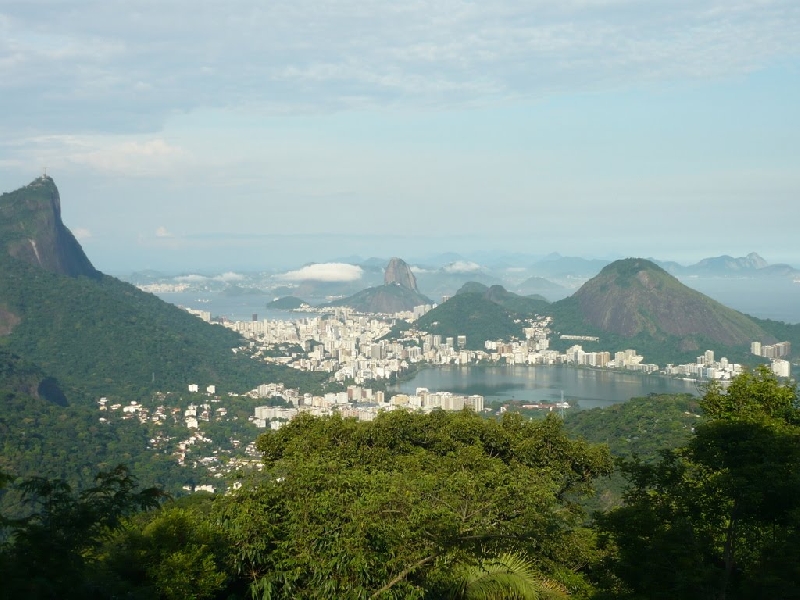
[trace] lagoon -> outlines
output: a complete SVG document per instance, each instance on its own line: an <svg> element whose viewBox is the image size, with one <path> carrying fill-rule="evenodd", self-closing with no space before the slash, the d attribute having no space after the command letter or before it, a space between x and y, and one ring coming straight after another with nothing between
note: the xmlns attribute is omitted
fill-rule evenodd
<svg viewBox="0 0 800 600"><path fill-rule="evenodd" d="M422 370L410 380L393 386L393 390L412 395L418 387L425 387L432 391L448 391L461 394L479 394L485 396L485 402L519 400L534 402L558 402L562 397L574 407L588 409L607 406L652 393L663 394L687 393L700 396L696 382L630 372L557 365L553 366L516 366L438 367Z"/></svg>

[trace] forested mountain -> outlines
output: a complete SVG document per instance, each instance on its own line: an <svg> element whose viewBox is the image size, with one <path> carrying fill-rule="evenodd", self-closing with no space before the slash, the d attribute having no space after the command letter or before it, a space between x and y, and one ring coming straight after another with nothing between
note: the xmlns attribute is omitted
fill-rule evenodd
<svg viewBox="0 0 800 600"><path fill-rule="evenodd" d="M19 477L34 475L63 478L73 485L87 486L96 471L123 462L147 484L159 483L173 492L194 477L191 471L179 467L174 456L152 450L149 430L137 420L100 420L96 402L103 395L112 403L149 399L155 391L183 391L189 383L215 384L219 391L245 392L262 383L277 382L307 390L318 386L325 374L314 374L252 360L242 352L231 352L245 343L238 334L219 326L208 324L184 311L130 285L96 271L60 218L60 198L51 178L40 178L25 188L0 196L0 413L0 471ZM7 507L14 501L3 497L0 506Z"/></svg>
<svg viewBox="0 0 800 600"><path fill-rule="evenodd" d="M732 359L742 361L748 357L750 341L777 342L775 329L768 331L755 320L723 305L681 283L655 264L644 259L631 258L611 263L571 296L552 305L555 330L561 333L597 335L603 348L635 347L650 362L660 363L691 361L701 350L713 348ZM587 344L589 350L595 349Z"/></svg>
<svg viewBox="0 0 800 600"><path fill-rule="evenodd" d="M100 274L92 265L75 238L62 222L61 213L60 195L52 179L44 175L27 186L10 193L5 193L0 196L0 246L3 250L0 255L7 255L57 274L74 277L83 276L99 280Z"/></svg>
<svg viewBox="0 0 800 600"><path fill-rule="evenodd" d="M507 310L510 315L520 318L527 318L547 313L550 304L542 295L535 295L523 296L509 291L500 285L487 286L479 282L466 282L455 294L461 294L472 293L481 295L484 299L495 303Z"/></svg>
<svg viewBox="0 0 800 600"><path fill-rule="evenodd" d="M419 318L413 325L417 330L449 337L466 334L468 349L484 349L484 340L509 339L513 337L520 338L524 337L522 325L515 316L502 306L484 297L484 294L468 292L457 294Z"/></svg>
<svg viewBox="0 0 800 600"><path fill-rule="evenodd" d="M4 219L0 225L0 241L8 251L0 253L0 343L67 387L95 397L122 395L132 399L156 390L178 390L190 383L216 384L220 390L244 391L267 381L283 381L288 384L303 386L307 378L292 369L267 365L231 352L243 342L239 335L222 327L208 324L178 308L115 278L103 275L93 268L76 240L61 222L59 194L52 180L40 178L25 188L0 196L0 211Z"/></svg>

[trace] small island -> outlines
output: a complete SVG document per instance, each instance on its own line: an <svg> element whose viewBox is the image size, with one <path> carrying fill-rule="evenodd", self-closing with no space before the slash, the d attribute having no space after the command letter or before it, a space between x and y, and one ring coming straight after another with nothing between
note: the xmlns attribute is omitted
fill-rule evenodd
<svg viewBox="0 0 800 600"><path fill-rule="evenodd" d="M301 299L294 296L286 296L284 297L277 298L267 304L267 309L286 310L296 310L302 307L311 306Z"/></svg>

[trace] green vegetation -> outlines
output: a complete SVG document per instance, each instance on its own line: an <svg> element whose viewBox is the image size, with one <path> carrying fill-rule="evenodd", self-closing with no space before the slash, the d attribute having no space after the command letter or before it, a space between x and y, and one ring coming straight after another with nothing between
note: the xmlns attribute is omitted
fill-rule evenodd
<svg viewBox="0 0 800 600"><path fill-rule="evenodd" d="M11 541L0 547L0 598L85 598L93 596L89 580L95 574L93 560L106 535L120 527L125 517L143 509L152 509L158 505L162 493L154 488L135 492L136 483L125 467L120 466L96 476L94 486L79 493L74 492L65 482L36 478L29 479L16 486L29 510L25 518L5 519L2 524Z"/></svg>
<svg viewBox="0 0 800 600"><path fill-rule="evenodd" d="M370 422L304 415L258 440L265 468L247 479L241 489L223 496L199 496L158 504L163 497L157 488L137 492L136 483L121 466L101 474L90 488L78 494L62 482L42 479L12 482L0 474L0 485L23 500L20 515L0 514L0 598L244 598L441 599L447 598L590 599L716 598L730 600L799 597L800 579L796 557L800 542L800 410L796 389L763 368L736 378L727 391L711 383L700 401L688 396L642 398L610 411L585 411L566 426L555 416L533 421L511 413L496 421L469 412L417 414L393 410ZM609 448L568 437L568 429L596 438L607 437L620 456L627 483L622 503L587 518L583 508L599 478L612 472Z"/></svg>
<svg viewBox="0 0 800 600"><path fill-rule="evenodd" d="M788 324L784 322L765 319L760 319L755 317L751 317L755 322L773 338L782 341L789 341L796 352L800 347L800 323L796 324Z"/></svg>
<svg viewBox="0 0 800 600"><path fill-rule="evenodd" d="M148 450L148 429L135 420L122 420L112 423L99 422L96 407L74 406L62 407L45 400L0 388L0 471L21 478L34 476L61 479L77 490L89 486L98 469L109 469L119 463L124 463L147 485L159 484L175 493L196 474L179 466L173 457ZM19 515L19 498L11 494L0 494L0 510Z"/></svg>
<svg viewBox="0 0 800 600"><path fill-rule="evenodd" d="M361 312L391 314L404 311L412 311L416 306L433 303L432 301L416 291L403 286L397 283L390 283L363 290L349 297L334 301L326 305L332 307L345 306Z"/></svg>
<svg viewBox="0 0 800 600"><path fill-rule="evenodd" d="M796 558L800 542L800 414L795 386L779 383L765 366L755 372L739 376L725 393L716 383L709 387L701 403L706 416L687 445L665 453L656 465L634 460L625 463L624 471L632 484L624 496L625 505L599 518L599 526L607 556L608 577L602 584L610 598L796 598L800 592L800 572Z"/></svg>
<svg viewBox="0 0 800 600"><path fill-rule="evenodd" d="M22 318L10 335L0 341L20 356L35 364L66 386L92 397L106 396L133 399L148 397L154 390L179 390L191 383L216 384L220 391L245 391L268 381L281 381L291 387L309 388L320 378L289 368L252 360L243 354L235 354L230 350L244 344L239 335L220 326L210 325L190 314L132 286L107 276L98 281L83 277L73 278L56 275L11 258L0 262L0 303Z"/></svg>
<svg viewBox="0 0 800 600"><path fill-rule="evenodd" d="M453 338L459 335L467 335L467 348L473 350L484 350L484 341L516 338L519 339L524 337L522 320L548 312L549 302L540 298L525 297L509 292L499 285L489 287L479 282L468 282L461 287L455 296L424 315L413 324L414 329ZM395 324L385 339L399 339L413 326L403 320Z"/></svg>
<svg viewBox="0 0 800 600"><path fill-rule="evenodd" d="M190 383L214 383L222 391L244 391L264 382L281 381L292 387L309 388L319 380L292 369L267 364L230 352L244 342L238 334L218 326L211 326L181 310L112 277L104 276L93 268L77 241L61 222L59 192L51 179L45 178L0 198L0 344L62 384L70 400L81 400L81 395L135 398L146 397L156 390L180 390Z"/></svg>
<svg viewBox="0 0 800 600"><path fill-rule="evenodd" d="M417 320L414 325L417 330L448 336L466 335L468 349L483 349L485 340L509 339L513 337L523 338L522 323L516 322L506 309L477 293L464 293L456 295L427 313Z"/></svg>
<svg viewBox="0 0 800 600"><path fill-rule="evenodd" d="M585 351L608 350L612 352L634 347L647 361L661 365L693 361L698 354L709 348L732 361L747 364L757 364L758 359L749 354L750 342L756 340L765 342L786 339L787 331L779 325L768 328L762 327L763 322L754 320L715 301L685 286L658 266L644 259L626 259L609 265L573 295L551 305L550 313L554 319L553 329L559 333L594 335L601 338L600 344L584 343ZM551 348L562 351L569 344L554 338Z"/></svg>
<svg viewBox="0 0 800 600"><path fill-rule="evenodd" d="M603 408L569 412L565 420L565 429L571 435L580 437L592 443L606 444L616 459L630 460L636 458L645 463L656 463L661 457L663 452L678 448L688 443L701 416L698 397L687 394L672 395L652 394L646 397L633 398L628 401ZM621 505L626 482L622 472L618 470L610 476L597 481L597 495L585 504L588 509L607 510Z"/></svg>
<svg viewBox="0 0 800 600"><path fill-rule="evenodd" d="M479 294L485 299L499 305L518 318L529 318L539 314L547 314L550 304L543 296L523 296L507 291L502 285L494 285L490 287L478 282L468 282L457 291L457 295L471 293Z"/></svg>
<svg viewBox="0 0 800 600"><path fill-rule="evenodd" d="M656 462L664 449L672 449L685 445L691 437L700 416L699 398L689 394L670 395L662 394L652 394L646 397L632 398L628 401L603 408L570 412L565 421L565 429L572 435L579 436L593 443L606 443L613 455L625 459L636 457L645 462Z"/></svg>
<svg viewBox="0 0 800 600"><path fill-rule="evenodd" d="M536 571L544 576L562 574L575 589L582 586L581 578L561 571L584 551L576 528L580 520L580 509L564 497L588 491L592 476L609 470L608 453L567 439L556 419L533 424L512 415L500 422L485 420L469 412L422 415L399 412L385 413L372 423L308 417L294 420L284 428L259 440L267 468L263 478L222 504L225 527L237 542L237 562L257 590L271 590L273 597L338 598L422 598L426 591L452 587L452 565L515 549L536 558ZM566 544L573 550L562 554Z"/></svg>

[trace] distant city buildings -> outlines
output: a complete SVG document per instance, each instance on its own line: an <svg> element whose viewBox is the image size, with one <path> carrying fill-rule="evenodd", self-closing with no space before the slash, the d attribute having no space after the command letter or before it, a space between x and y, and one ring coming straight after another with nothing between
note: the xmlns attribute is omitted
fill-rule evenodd
<svg viewBox="0 0 800 600"><path fill-rule="evenodd" d="M774 374L779 377L783 377L788 378L791 374L791 364L786 360L778 359L774 359L771 363L771 369Z"/></svg>
<svg viewBox="0 0 800 600"><path fill-rule="evenodd" d="M353 381L358 385L366 385L372 381L395 378L417 363L436 365L503 364L510 365L554 365L563 364L601 368L622 369L646 373L660 372L672 376L695 379L730 379L742 370L741 365L731 363L724 357L717 361L713 350L707 350L692 363L680 365L669 364L662 369L656 364L648 363L633 349L585 352L581 345L573 345L563 352L550 349L551 317L537 317L525 322L523 340L485 340L483 350L467 350L467 335L445 336L412 329L401 339L391 341L384 338L396 321L390 318L357 314L346 308L338 308L326 314L292 321L250 321L230 322L225 324L250 340L254 357L304 370L329 372L334 381ZM789 355L792 346L786 341L769 346L754 341L750 351L765 358L778 359ZM269 350L282 343L302 347L304 351L277 356ZM599 342L598 336L575 334L559 335L560 340ZM772 370L782 373L786 372L786 366L781 363ZM404 313L395 318L413 319L411 315Z"/></svg>
<svg viewBox="0 0 800 600"><path fill-rule="evenodd" d="M790 355L791 351L791 343L787 341L777 343L773 345L764 345L757 341L751 342L751 353L757 356L771 359L771 369L774 374L780 377L790 377L791 373L791 364L783 358Z"/></svg>
<svg viewBox="0 0 800 600"><path fill-rule="evenodd" d="M780 359L788 356L791 352L791 343L787 341L782 342L772 345L763 345L759 342L751 342L751 352L752 354L766 358L775 359Z"/></svg>

